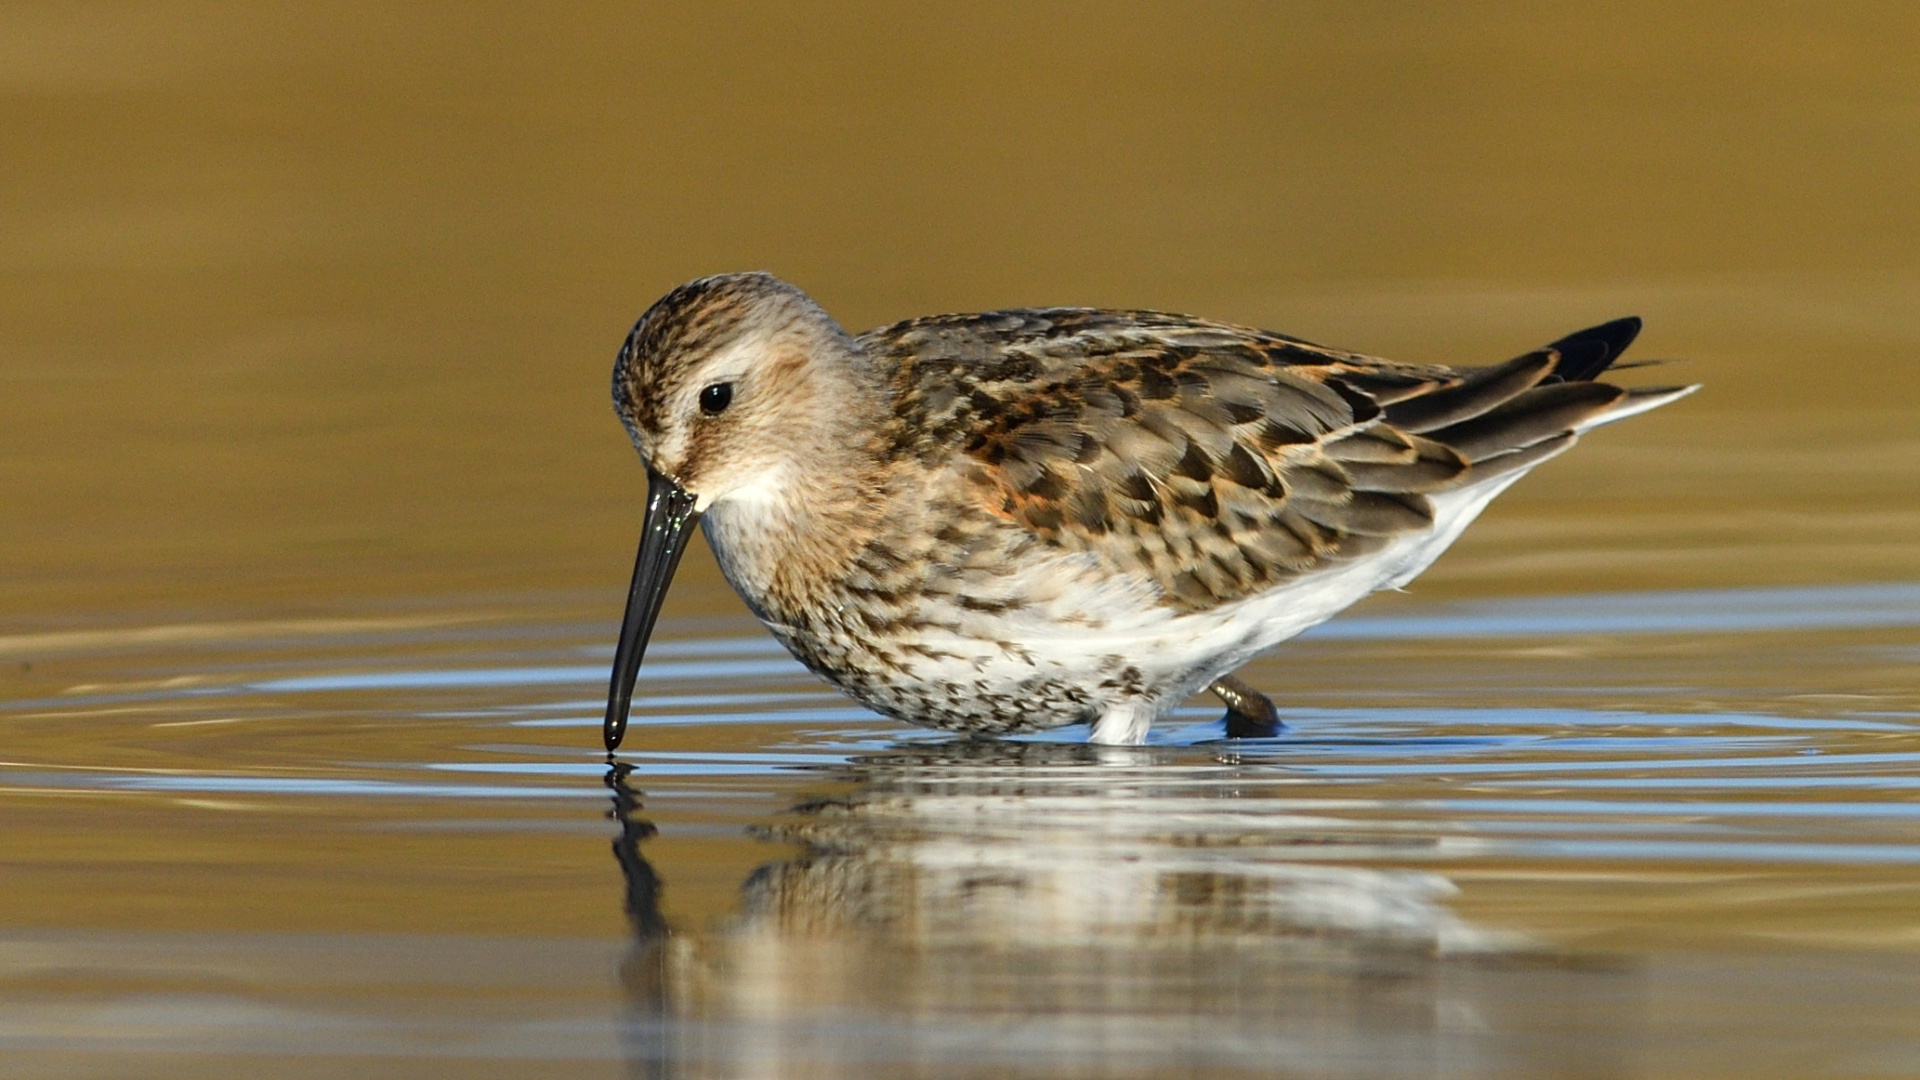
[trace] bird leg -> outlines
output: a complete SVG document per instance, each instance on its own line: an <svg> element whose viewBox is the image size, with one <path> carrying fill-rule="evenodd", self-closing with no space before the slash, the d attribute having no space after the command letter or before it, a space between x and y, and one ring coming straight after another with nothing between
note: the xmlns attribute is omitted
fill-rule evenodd
<svg viewBox="0 0 1920 1080"><path fill-rule="evenodd" d="M1284 727L1270 698L1231 675L1225 675L1214 680L1207 689L1215 695L1228 707L1225 715L1226 735L1230 739L1253 738L1269 738L1278 734Z"/></svg>

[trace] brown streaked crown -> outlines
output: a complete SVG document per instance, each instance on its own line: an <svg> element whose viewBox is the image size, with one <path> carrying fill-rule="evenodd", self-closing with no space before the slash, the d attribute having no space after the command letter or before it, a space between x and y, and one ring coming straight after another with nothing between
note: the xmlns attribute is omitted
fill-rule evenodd
<svg viewBox="0 0 1920 1080"><path fill-rule="evenodd" d="M739 340L750 329L771 329L783 313L795 316L820 310L800 290L763 271L708 276L677 286L651 305L635 324L618 355L613 371L612 394L616 411L631 432L656 430L660 420L653 412L666 398L670 382L684 371Z"/></svg>

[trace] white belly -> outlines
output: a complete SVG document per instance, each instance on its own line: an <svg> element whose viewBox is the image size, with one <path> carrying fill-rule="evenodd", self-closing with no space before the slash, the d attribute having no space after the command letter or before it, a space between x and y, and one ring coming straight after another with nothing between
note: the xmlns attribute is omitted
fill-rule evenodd
<svg viewBox="0 0 1920 1080"><path fill-rule="evenodd" d="M1212 611L1176 615L1140 613L1127 625L1116 624L1104 632L1037 637L1026 643L1038 657L1069 668L1091 656L1118 654L1134 657L1156 687L1150 700L1116 700L1095 725L1093 741L1122 744L1141 743L1155 718L1274 645L1327 620L1376 590L1403 587L1436 559L1499 493L1519 478L1516 473L1478 487L1434 497L1435 525L1429 531L1403 536L1385 548Z"/></svg>

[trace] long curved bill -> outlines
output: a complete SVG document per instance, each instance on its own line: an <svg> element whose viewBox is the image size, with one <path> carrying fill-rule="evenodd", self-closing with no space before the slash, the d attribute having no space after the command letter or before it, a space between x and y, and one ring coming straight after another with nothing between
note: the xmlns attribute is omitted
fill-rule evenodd
<svg viewBox="0 0 1920 1080"><path fill-rule="evenodd" d="M699 516L695 497L670 478L650 469L647 509L634 572L613 664L608 706L603 729L605 744L610 753L619 746L626 728L633 689L648 640L655 625L665 593Z"/></svg>

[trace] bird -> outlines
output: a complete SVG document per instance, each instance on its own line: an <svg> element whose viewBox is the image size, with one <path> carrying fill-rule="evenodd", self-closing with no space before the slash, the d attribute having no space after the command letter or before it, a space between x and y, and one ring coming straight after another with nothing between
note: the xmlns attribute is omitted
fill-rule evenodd
<svg viewBox="0 0 1920 1080"><path fill-rule="evenodd" d="M800 662L873 711L912 724L991 738L1087 723L1090 743L1139 745L1157 718L1205 689L1225 703L1228 738L1272 737L1283 727L1273 700L1233 675L1247 661L1380 589L1399 589L1432 563L1500 492L1593 428L1676 401L1697 385L1629 389L1599 380L1642 328L1638 317L1614 319L1498 364L1470 367L1393 362L1254 328L1161 311L1058 307L928 316L851 334L799 288L764 272L706 276L675 287L644 311L616 355L613 406L649 474L643 530L616 650L603 733L610 754L624 737L638 668L678 561L698 523L723 575L751 611Z"/></svg>

